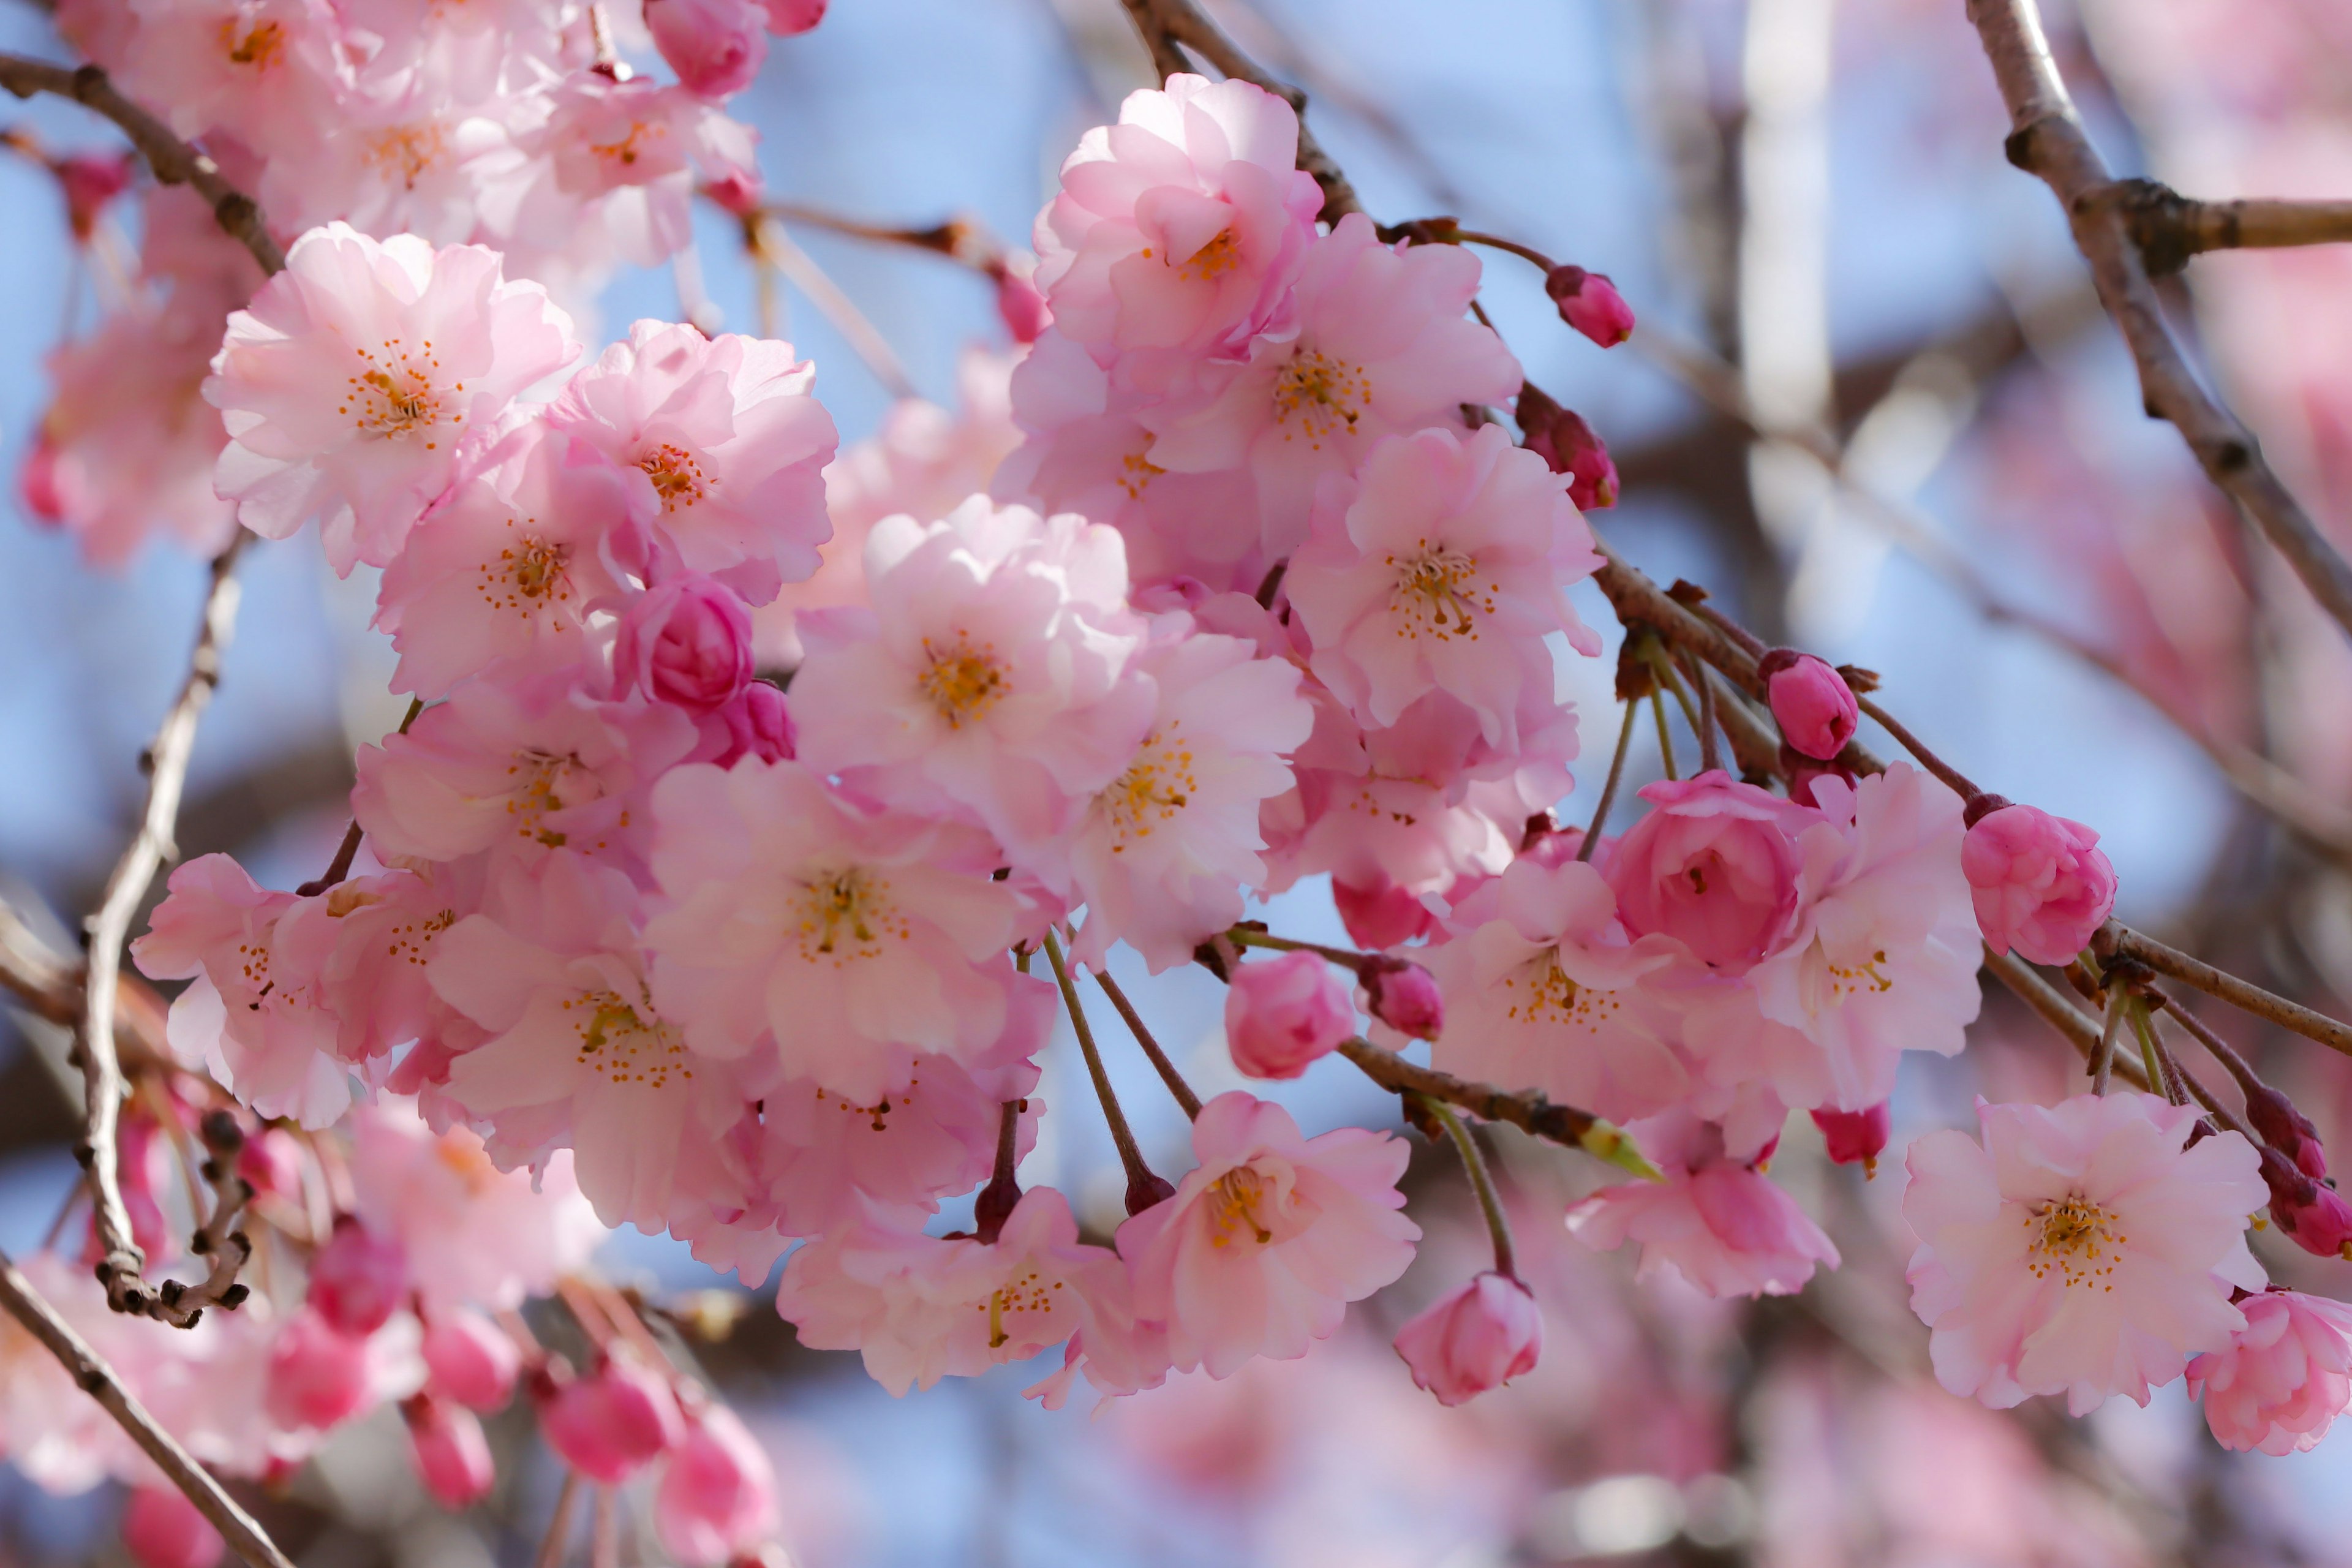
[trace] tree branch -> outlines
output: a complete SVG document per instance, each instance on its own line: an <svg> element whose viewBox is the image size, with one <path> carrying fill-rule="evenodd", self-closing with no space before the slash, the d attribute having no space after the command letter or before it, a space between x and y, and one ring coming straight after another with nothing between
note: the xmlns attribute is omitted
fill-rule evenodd
<svg viewBox="0 0 2352 1568"><path fill-rule="evenodd" d="M1663 1179L1622 1130L1607 1121L1576 1108L1557 1104L1535 1089L1512 1093L1419 1065L1359 1037L1343 1041L1336 1049L1376 1082L1398 1094L1415 1093L1466 1110L1487 1121L1508 1122L1538 1137L1579 1149L1648 1180Z"/></svg>
<svg viewBox="0 0 2352 1568"><path fill-rule="evenodd" d="M173 133L162 121L121 93L102 69L91 65L72 68L0 53L0 86L21 100L43 92L71 99L116 123L147 162L159 181L167 184L188 184L206 201L222 229L245 246L268 276L284 269L284 254L268 232L257 203L226 181L212 159Z"/></svg>
<svg viewBox="0 0 2352 1568"><path fill-rule="evenodd" d="M262 1529L132 1396L111 1368L80 1338L5 1254L0 1254L0 1306L58 1359L83 1391L91 1396L171 1480L252 1568L293 1568Z"/></svg>
<svg viewBox="0 0 2352 1568"><path fill-rule="evenodd" d="M2158 180L2135 179L2123 182L2119 201L2126 225L2149 275L2158 278L2180 271L2192 256L2219 249L2285 247L2352 242L2352 202L2311 202L2253 198L2212 202L2187 198Z"/></svg>
<svg viewBox="0 0 2352 1568"><path fill-rule="evenodd" d="M2352 633L2352 571L2263 458L2253 437L2198 380L2167 323L2131 221L2135 184L2116 180L2090 140L2055 68L2033 0L1969 0L1968 12L1980 37L2014 127L2005 147L2011 163L2043 180L2063 206L2102 303L2120 330L2137 366L2147 410L2177 426L2210 479L2255 522L2319 603L2347 633Z"/></svg>
<svg viewBox="0 0 2352 1568"><path fill-rule="evenodd" d="M2203 991L2230 1005L2348 1055L2352 1055L2352 1027L2237 977L2111 920L2092 938L2092 948L2103 963L2114 957L2134 962Z"/></svg>

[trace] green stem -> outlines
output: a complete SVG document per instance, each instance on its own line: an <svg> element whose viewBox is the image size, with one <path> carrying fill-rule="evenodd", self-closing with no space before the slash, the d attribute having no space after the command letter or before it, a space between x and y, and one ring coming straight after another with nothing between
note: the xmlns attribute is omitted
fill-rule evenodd
<svg viewBox="0 0 2352 1568"><path fill-rule="evenodd" d="M1679 780L1677 773L1662 691L1654 684L1650 698L1662 754L1662 763L1665 778L1671 782Z"/></svg>
<svg viewBox="0 0 2352 1568"><path fill-rule="evenodd" d="M1514 1248L1508 1224L1489 1169L1468 1128L1452 1108L1426 1095L1415 1095L1418 1103L1444 1126L1463 1163L1483 1212L1494 1247L1494 1272L1516 1280Z"/></svg>
<svg viewBox="0 0 2352 1568"><path fill-rule="evenodd" d="M1592 859L1621 782L1640 710L1639 700L1626 702L1624 716L1600 801L1578 850L1577 860L1587 863Z"/></svg>
<svg viewBox="0 0 2352 1568"><path fill-rule="evenodd" d="M1360 968L1365 955L1353 951L1323 944L1282 937L1247 927L1236 926L1223 933L1237 945L1259 947L1272 950L1307 952L1318 954L1333 963L1355 970Z"/></svg>

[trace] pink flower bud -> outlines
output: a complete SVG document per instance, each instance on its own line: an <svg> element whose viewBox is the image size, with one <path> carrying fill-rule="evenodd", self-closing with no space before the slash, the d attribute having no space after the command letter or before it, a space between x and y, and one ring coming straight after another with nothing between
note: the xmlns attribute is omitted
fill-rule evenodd
<svg viewBox="0 0 2352 1568"><path fill-rule="evenodd" d="M1427 1040L1436 1040L1442 1028L1444 1014L1443 995L1433 976L1420 964L1380 955L1368 960L1359 968L1360 979L1368 998L1371 1016L1404 1036Z"/></svg>
<svg viewBox="0 0 2352 1568"><path fill-rule="evenodd" d="M1616 346L1628 339L1635 324L1634 313L1606 275L1590 272L1580 267L1565 265L1554 268L1546 279L1546 291L1554 300L1564 321L1603 349Z"/></svg>
<svg viewBox="0 0 2352 1568"><path fill-rule="evenodd" d="M2270 1191L2272 1215L2282 1231L2300 1247L2316 1256L2352 1258L2352 1206L2332 1187L2307 1176L2279 1150L2266 1147L2262 1151L2260 1173Z"/></svg>
<svg viewBox="0 0 2352 1568"><path fill-rule="evenodd" d="M1836 757L1854 735L1860 717L1856 696L1836 669L1814 656L1785 648L1774 648L1759 662L1758 674L1764 680L1771 710L1788 745L1809 758L1826 762Z"/></svg>
<svg viewBox="0 0 2352 1568"><path fill-rule="evenodd" d="M67 203L71 230L78 241L88 242L105 208L130 185L135 163L130 154L108 155L77 154L60 159L54 167Z"/></svg>
<svg viewBox="0 0 2352 1568"><path fill-rule="evenodd" d="M1561 406L1529 387L1523 389L1517 409L1527 448L1543 458L1552 470L1570 478L1570 499L1581 510L1612 507L1619 496L1619 476L1604 442L1580 416Z"/></svg>
<svg viewBox="0 0 2352 1568"><path fill-rule="evenodd" d="M27 516L39 522L53 524L63 521L68 510L58 468L57 442L47 431L37 431L18 475L18 493Z"/></svg>
<svg viewBox="0 0 2352 1568"><path fill-rule="evenodd" d="M396 1239L375 1236L350 1214L338 1218L332 1236L312 1259L309 1300L310 1305L328 1323L348 1334L364 1336L382 1327L402 1302L410 1286L404 1249Z"/></svg>
<svg viewBox="0 0 2352 1568"><path fill-rule="evenodd" d="M472 1310L461 1309L435 1316L425 1327L421 1350L428 1374L428 1388L435 1394L479 1412L502 1408L510 1397L520 1367L520 1352L512 1339L491 1321Z"/></svg>
<svg viewBox="0 0 2352 1568"><path fill-rule="evenodd" d="M488 1494L496 1478L494 1462L480 1420L471 1410L420 1395L403 1404L402 1412L408 1427L415 1469L429 1494L445 1509L455 1510L468 1507Z"/></svg>
<svg viewBox="0 0 2352 1568"><path fill-rule="evenodd" d="M795 757L796 734L784 691L765 681L753 679L730 702L705 719L706 746L717 743L719 749L710 760L723 769L747 754L771 763ZM711 724L723 728L723 744L709 740Z"/></svg>
<svg viewBox="0 0 2352 1568"><path fill-rule="evenodd" d="M598 1372L560 1385L541 1410L541 1431L549 1443L568 1464L598 1484L617 1485L648 1461L674 1446L681 1435L682 1418L667 1379L626 1357L614 1357Z"/></svg>
<svg viewBox="0 0 2352 1568"><path fill-rule="evenodd" d="M1380 950L1396 946L1427 934L1434 924L1434 917L1417 897L1400 885L1384 879L1368 888L1359 888L1334 879L1331 885L1334 902L1351 942L1367 950Z"/></svg>
<svg viewBox="0 0 2352 1568"><path fill-rule="evenodd" d="M662 583L632 600L622 615L614 654L616 676L625 688L634 687L650 697L700 713L719 709L743 690L754 673L750 616L738 596L723 584L700 574L687 574Z"/></svg>
<svg viewBox="0 0 2352 1568"><path fill-rule="evenodd" d="M656 1492L654 1508L656 1530L666 1551L688 1568L711 1568L754 1550L779 1527L772 1467L763 1448L730 1409L715 1405L688 1431L673 1454Z"/></svg>
<svg viewBox="0 0 2352 1568"><path fill-rule="evenodd" d="M764 194L757 171L740 167L730 167L708 181L702 187L703 193L723 210L739 218L753 216L763 203Z"/></svg>
<svg viewBox="0 0 2352 1568"><path fill-rule="evenodd" d="M271 1348L264 1405L271 1418L283 1426L325 1430L358 1414L368 1403L371 1386L365 1339L343 1333L314 1310L305 1310L287 1322Z"/></svg>
<svg viewBox="0 0 2352 1568"><path fill-rule="evenodd" d="M223 1538L195 1507L175 1487L142 1486L131 1491L120 1523L123 1545L142 1568L215 1568L226 1549Z"/></svg>
<svg viewBox="0 0 2352 1568"><path fill-rule="evenodd" d="M1823 1137L1829 1157L1836 1163L1863 1163L1866 1174L1874 1175L1876 1161L1890 1139L1890 1110L1885 1101L1861 1110L1844 1110L1828 1108L1815 1109L1809 1113Z"/></svg>
<svg viewBox="0 0 2352 1568"><path fill-rule="evenodd" d="M247 1140L237 1157L237 1174L253 1186L257 1193L299 1203L302 1195L303 1152L299 1140L283 1128L267 1128Z"/></svg>
<svg viewBox="0 0 2352 1568"><path fill-rule="evenodd" d="M2316 1128L2284 1094L2257 1080L2244 1086L2248 1122L2264 1142L2281 1151L2306 1175L2316 1181L2325 1179L2328 1169L2324 1147L2318 1140Z"/></svg>
<svg viewBox="0 0 2352 1568"><path fill-rule="evenodd" d="M2189 1397L2202 1397L2209 1426L2223 1448L2281 1456L2315 1447L2352 1400L2352 1308L2341 1302L2274 1288L2240 1302L2247 1322L2224 1349L2197 1356L2186 1368Z"/></svg>
<svg viewBox="0 0 2352 1568"><path fill-rule="evenodd" d="M1967 830L1961 859L1984 940L1998 952L2014 951L2034 963L2059 965L2073 960L2111 913L2117 882L2110 862L2096 847L2098 835L2089 827L2027 805L2003 805L1980 816Z"/></svg>
<svg viewBox="0 0 2352 1568"><path fill-rule="evenodd" d="M1249 1076L1266 1079L1295 1079L1353 1032L1354 1015L1349 994L1322 957L1307 952L1291 952L1238 965L1226 998L1224 1019L1229 1049L1237 1069Z"/></svg>
<svg viewBox="0 0 2352 1568"><path fill-rule="evenodd" d="M778 37L795 36L814 29L826 14L829 0L764 0L768 30Z"/></svg>
<svg viewBox="0 0 2352 1568"><path fill-rule="evenodd" d="M1417 1384L1448 1406L1458 1405L1536 1367L1541 1349L1541 1313L1528 1289L1515 1279L1487 1270L1412 1319L1398 1332L1394 1343Z"/></svg>
<svg viewBox="0 0 2352 1568"><path fill-rule="evenodd" d="M997 310L1016 343L1034 343L1052 321L1051 312L1045 297L1030 279L1030 268L1017 268L1007 266L997 274Z"/></svg>
<svg viewBox="0 0 2352 1568"><path fill-rule="evenodd" d="M754 0L645 0L642 12L656 46L687 90L707 99L723 99L743 89L754 79L766 53L766 10Z"/></svg>

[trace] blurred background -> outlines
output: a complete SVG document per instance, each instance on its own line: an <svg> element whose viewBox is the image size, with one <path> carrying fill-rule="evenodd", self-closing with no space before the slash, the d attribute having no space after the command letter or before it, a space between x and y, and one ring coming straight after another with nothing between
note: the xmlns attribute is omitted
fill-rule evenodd
<svg viewBox="0 0 2352 1568"><path fill-rule="evenodd" d="M2203 481L2170 428L2151 423L2046 190L2002 160L2006 121L1959 0L1215 0L1208 6L1252 55L1311 94L1310 121L1382 221L1445 214L1613 277L1644 322L1633 343L1603 354L1559 323L1530 266L1490 255L1484 302L1535 382L1591 421L1616 455L1623 499L1598 525L1654 577L1694 579L1760 634L1880 671L1888 706L1988 788L2095 825L2123 879L2122 917L2265 984L2342 1013L2352 972L2352 656L2282 566ZM1419 1145L1411 1189L1430 1239L1414 1268L1311 1359L1171 1385L1093 1416L1023 1403L1034 1366L893 1401L848 1356L800 1351L767 1300L631 1232L608 1244L609 1270L699 1312L704 1368L777 1457L793 1559L805 1568L1214 1565L1481 1568L1573 1562L1870 1565L2351 1563L2352 1432L2291 1460L2223 1455L2178 1387L2075 1423L2040 1405L1998 1415L1937 1389L1903 1289L1902 1141L1968 1119L1972 1097L2053 1099L2070 1091L2073 1058L2003 994L1991 995L1964 1058L1907 1062L1890 1156L1874 1180L1827 1164L1801 1118L1775 1165L1848 1259L1794 1300L1727 1304L1578 1247L1559 1221L1598 1167L1501 1131L1494 1139L1549 1336L1538 1373L1457 1412L1415 1391L1387 1343L1402 1320L1484 1263L1459 1166ZM1075 139L1150 77L1119 0L840 0L814 34L781 44L733 111L757 127L772 195L845 218L917 227L961 215L1017 247ZM142 792L135 761L185 663L202 566L164 542L106 573L18 510L0 523L0 893L71 927L127 834ZM763 289L850 443L891 434L856 462L947 450L943 483L973 483L1005 446L1001 329L986 281L938 258L791 221L784 279L761 278L734 220L709 211L690 269L620 277L595 300L591 342L685 310L758 331ZM2080 0L2048 16L2062 66L2110 161L2200 195L2352 196L2352 9L2338 0ZM232 850L275 887L315 874L345 822L352 749L398 722L366 574L336 582L308 536L249 552L243 622L195 753L181 850ZM2352 257L2317 251L2203 257L2167 287L2178 322L2307 505L2352 549ZM491 1501L454 1521L421 1499L388 1410L267 1501L273 1524L306 1565L525 1563L548 1514L555 1472L518 1426ZM95 256L71 247L53 181L30 163L0 161L11 232L0 249L0 462L19 462L50 395L43 356L92 320ZM0 1021L0 1245L35 1247L75 1176L55 1043ZM1118 1217L1117 1163L1066 1045L1048 1059L1046 1133L1022 1180L1061 1185L1097 1232ZM0 1471L0 1564L114 1562L107 1497L58 1500ZM1120 973L1204 1094L1234 1085L1209 977ZM2352 1071L2315 1045L2214 1018L2331 1136L2352 1126ZM1393 1119L1393 1106L1334 1058L1279 1092L1310 1131ZM1139 1059L1110 1053L1153 1163L1182 1168L1182 1120ZM1585 714L1588 754L1612 735L1611 663L1561 653L1559 689ZM2259 1238L2273 1277L2324 1294L2352 1294L2352 1269ZM106 128L53 100L6 110L54 147L103 144ZM1340 941L1326 889L1304 886L1265 913L1286 934ZM0 14L0 47L56 53L45 16L25 5ZM632 1526L623 1562L660 1561ZM1598 765L1561 816L1590 813ZM1643 731L1636 782L1660 765Z"/></svg>

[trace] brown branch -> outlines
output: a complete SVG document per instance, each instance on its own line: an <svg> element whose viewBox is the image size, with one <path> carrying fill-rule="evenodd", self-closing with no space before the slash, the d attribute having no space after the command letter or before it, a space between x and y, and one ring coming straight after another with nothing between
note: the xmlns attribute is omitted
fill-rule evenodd
<svg viewBox="0 0 2352 1568"><path fill-rule="evenodd" d="M241 1558L255 1568L293 1568L291 1563L251 1517L220 1486L132 1396L111 1368L72 1329L5 1254L0 1254L0 1306L58 1359L83 1391L95 1400L200 1511Z"/></svg>
<svg viewBox="0 0 2352 1568"><path fill-rule="evenodd" d="M76 1151L89 1176L100 1258L96 1270L114 1310L148 1315L185 1328L200 1310L175 1309L142 1278L145 1257L135 1242L118 1182L116 1124L124 1083L116 1047L115 1014L122 952L130 926L157 871L174 856L173 829L197 725L219 679L220 661L234 626L239 595L234 569L247 534L241 532L213 562L203 616L186 679L145 754L151 784L137 832L109 879L101 902L87 923L89 944L77 1053L85 1081L84 1135Z"/></svg>
<svg viewBox="0 0 2352 1568"><path fill-rule="evenodd" d="M0 86L21 100L43 92L71 99L114 122L142 155L160 182L168 184L188 184L205 200L223 230L244 245L268 276L284 269L284 254L268 232L257 203L226 181L212 159L173 133L162 121L123 95L99 67L72 68L0 53Z"/></svg>
<svg viewBox="0 0 2352 1568"><path fill-rule="evenodd" d="M232 1311L247 1299L248 1288L237 1282L237 1275L253 1253L252 1243L238 1224L256 1190L236 1171L236 1157L244 1144L244 1133L233 1110L216 1109L205 1114L199 1129L207 1155L199 1173L213 1193L213 1208L192 1237L191 1251L210 1260L205 1279L192 1287L166 1279L158 1289L162 1306L173 1314L185 1314L187 1326L193 1326L205 1307L215 1304Z"/></svg>
<svg viewBox="0 0 2352 1568"><path fill-rule="evenodd" d="M1362 1039L1349 1037L1336 1049L1376 1082L1398 1094L1418 1094L1466 1110L1486 1121L1508 1122L1533 1135L1580 1150L1649 1179L1660 1178L1624 1133L1609 1121L1580 1110L1553 1102L1538 1090L1509 1092L1415 1063Z"/></svg>
<svg viewBox="0 0 2352 1568"><path fill-rule="evenodd" d="M2095 1059L2102 1044L2102 1020L2086 1014L2014 952L1996 952L1987 945L1984 949L1985 966L2023 1002L2066 1038L2087 1063ZM2139 1063L2120 1056L2113 1060L2113 1071L2134 1088L2154 1093Z"/></svg>
<svg viewBox="0 0 2352 1568"><path fill-rule="evenodd" d="M2352 1027L2237 977L2141 933L2111 921L2092 937L2092 949L2104 963L2114 957L2132 961L2203 991L2230 1005L2348 1055L2352 1055Z"/></svg>
<svg viewBox="0 0 2352 1568"><path fill-rule="evenodd" d="M2121 331L2137 366L2147 410L2176 426L2212 481L2256 523L2322 606L2352 634L2352 571L2265 461L2252 435L2199 382L2167 322L2129 217L2135 187L2116 180L2091 142L2053 62L2033 0L1969 0L1969 10L2013 124L2005 146L2011 163L2043 180L2063 206L2102 303Z"/></svg>
<svg viewBox="0 0 2352 1568"><path fill-rule="evenodd" d="M2318 202L2255 198L2210 202L2185 197L2158 180L2137 179L2123 182L2119 200L2125 220L2148 274L2159 277L2180 271L2190 257L2218 249L2284 247L2352 242L2352 202Z"/></svg>
<svg viewBox="0 0 2352 1568"><path fill-rule="evenodd" d="M1163 82L1169 76L1189 68L1179 45L1188 47L1227 78L1242 79L1285 99L1300 113L1297 165L1315 178L1326 195L1321 216L1333 224L1347 214L1364 210L1350 183L1310 132L1304 121L1305 92L1273 77L1241 50L1193 0L1122 0Z"/></svg>

